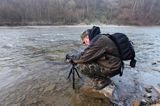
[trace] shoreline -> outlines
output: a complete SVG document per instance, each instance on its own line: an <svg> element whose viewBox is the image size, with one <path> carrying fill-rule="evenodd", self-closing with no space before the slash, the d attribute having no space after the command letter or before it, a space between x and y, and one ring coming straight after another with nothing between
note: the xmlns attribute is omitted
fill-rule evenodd
<svg viewBox="0 0 160 106"><path fill-rule="evenodd" d="M48 27L46 26L51 27L49 26L54 27L90 27L94 26L105 27L160 27L160 25L146 25L142 26L136 25L122 25L108 24L82 24L68 25L38 25L34 24L36 25L0 25L0 28L5 27Z"/></svg>
<svg viewBox="0 0 160 106"><path fill-rule="evenodd" d="M35 23L29 23L31 22L27 23L0 23L0 27L5 26L11 27L22 26L82 26L80 27L87 26L95 26L93 25L98 26L110 26L108 27L112 26L116 27L116 26L120 27L118 26L130 26L143 27L147 27L160 26L160 25L152 24L110 24L112 23L108 24L98 22L88 23L82 23L84 22L78 23L65 24L59 23L60 24L56 23L37 23L39 22Z"/></svg>

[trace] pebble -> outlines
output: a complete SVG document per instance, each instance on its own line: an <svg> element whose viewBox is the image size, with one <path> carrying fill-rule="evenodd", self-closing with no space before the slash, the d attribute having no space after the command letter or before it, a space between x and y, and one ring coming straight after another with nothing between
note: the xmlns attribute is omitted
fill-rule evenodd
<svg viewBox="0 0 160 106"><path fill-rule="evenodd" d="M151 93L147 93L146 96L148 98L152 98L152 97Z"/></svg>
<svg viewBox="0 0 160 106"><path fill-rule="evenodd" d="M152 91L152 87L147 87L149 88L145 88L145 91L149 93L153 92Z"/></svg>
<svg viewBox="0 0 160 106"><path fill-rule="evenodd" d="M156 62L155 62L153 63L152 64L152 65L156 65Z"/></svg>
<svg viewBox="0 0 160 106"><path fill-rule="evenodd" d="M155 87L156 91L160 94L160 87Z"/></svg>
<svg viewBox="0 0 160 106"><path fill-rule="evenodd" d="M134 100L133 102L133 106L139 106L140 104L138 100Z"/></svg>
<svg viewBox="0 0 160 106"><path fill-rule="evenodd" d="M152 70L159 72L160 72L160 67L153 67Z"/></svg>
<svg viewBox="0 0 160 106"><path fill-rule="evenodd" d="M144 99L142 99L140 103L140 106L142 105L146 105L147 103L148 102Z"/></svg>

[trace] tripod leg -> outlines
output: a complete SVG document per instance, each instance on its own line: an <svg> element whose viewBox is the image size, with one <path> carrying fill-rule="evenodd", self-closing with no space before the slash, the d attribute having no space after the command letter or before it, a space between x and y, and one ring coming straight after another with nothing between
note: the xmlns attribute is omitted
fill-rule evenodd
<svg viewBox="0 0 160 106"><path fill-rule="evenodd" d="M67 78L69 79L71 74L73 70L71 69L69 73Z"/></svg>
<svg viewBox="0 0 160 106"><path fill-rule="evenodd" d="M73 69L76 71L76 72L79 78L81 79L81 78L76 68Z"/></svg>
<svg viewBox="0 0 160 106"><path fill-rule="evenodd" d="M73 69L72 72L72 76L73 84L72 82L73 86L73 89L75 89L75 73Z"/></svg>

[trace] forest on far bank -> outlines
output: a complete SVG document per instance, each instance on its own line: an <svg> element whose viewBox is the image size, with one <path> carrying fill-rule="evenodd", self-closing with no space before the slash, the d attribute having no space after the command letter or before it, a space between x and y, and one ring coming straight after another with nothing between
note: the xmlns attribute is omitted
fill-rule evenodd
<svg viewBox="0 0 160 106"><path fill-rule="evenodd" d="M0 0L0 25L63 25L84 24L88 24L95 23L99 24L104 23L102 24L129 25L160 25L160 0Z"/></svg>

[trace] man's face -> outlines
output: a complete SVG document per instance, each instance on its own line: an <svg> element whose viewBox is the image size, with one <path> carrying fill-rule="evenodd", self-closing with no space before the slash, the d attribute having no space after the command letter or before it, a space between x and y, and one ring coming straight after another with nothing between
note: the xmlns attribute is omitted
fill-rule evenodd
<svg viewBox="0 0 160 106"><path fill-rule="evenodd" d="M87 47L90 43L89 37L90 36L86 35L83 40L83 42L82 40L83 44L87 45Z"/></svg>

